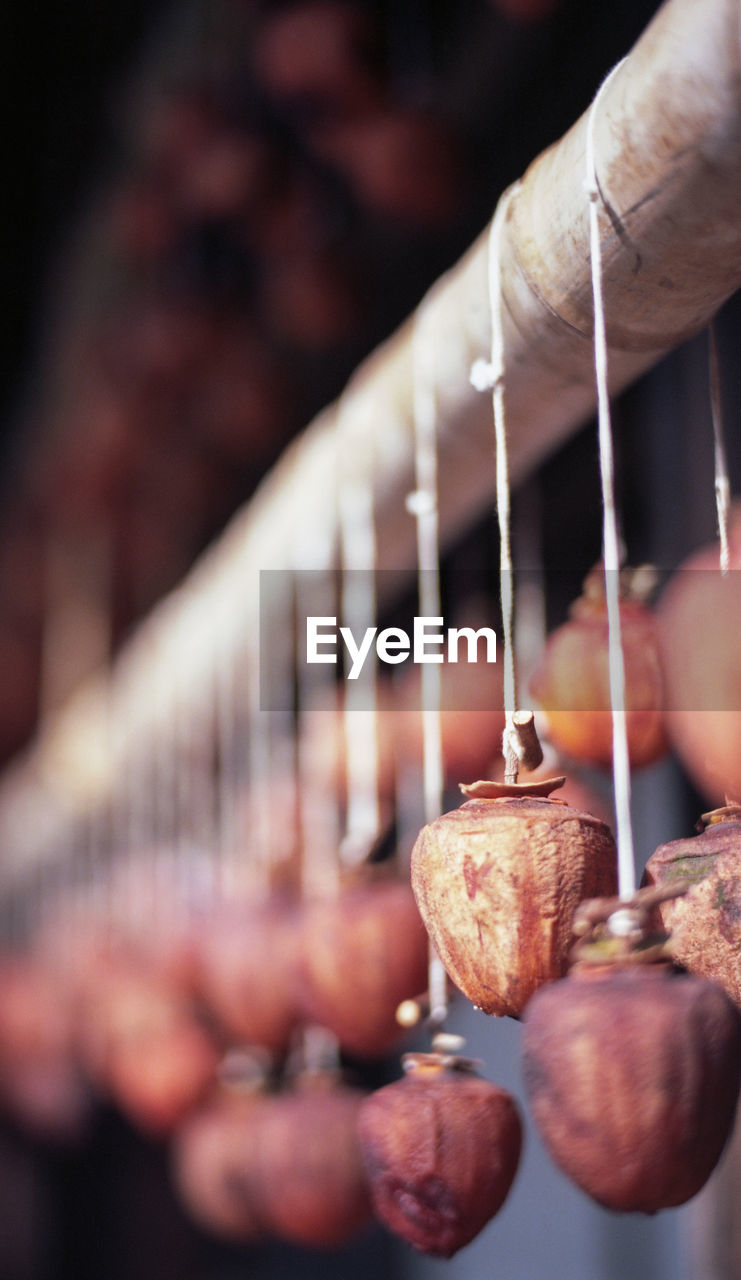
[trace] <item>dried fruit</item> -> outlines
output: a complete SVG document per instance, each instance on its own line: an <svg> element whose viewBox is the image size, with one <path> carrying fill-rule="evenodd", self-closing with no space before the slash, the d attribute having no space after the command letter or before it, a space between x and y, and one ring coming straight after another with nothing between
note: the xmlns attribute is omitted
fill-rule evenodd
<svg viewBox="0 0 741 1280"><path fill-rule="evenodd" d="M524 1016L523 1070L534 1118L555 1163L597 1202L613 1210L652 1212L684 1203L699 1191L716 1165L733 1124L741 1074L741 1017L721 987L666 965L623 962L580 967L564 979L537 992Z"/></svg>
<svg viewBox="0 0 741 1280"><path fill-rule="evenodd" d="M741 802L741 754L738 749L741 738L741 651L738 643L741 615L741 504L734 507L729 538L730 572L723 576L719 569L718 543L706 546L684 561L661 597L657 613L666 686L667 728L672 744L694 784L712 804L723 804L726 796Z"/></svg>
<svg viewBox="0 0 741 1280"><path fill-rule="evenodd" d="M293 904L277 899L259 905L233 904L215 912L204 921L198 950L197 985L201 997L226 1031L240 1042L257 1045L276 1051L284 1051L298 1022L296 965L298 912Z"/></svg>
<svg viewBox="0 0 741 1280"><path fill-rule="evenodd" d="M380 879L375 882L357 883L341 890L337 897L313 901L306 904L302 940L302 1004L305 1017L330 1029L349 1053L371 1058L383 1056L398 1040L401 1033L394 1014L400 1002L424 989L427 979L427 936L408 883L391 879Z"/></svg>
<svg viewBox="0 0 741 1280"><path fill-rule="evenodd" d="M56 972L36 956L20 952L5 954L0 962L0 1107L15 1118L23 1128L42 1140L65 1141L78 1139L86 1132L89 1115L89 1097L73 1052L73 1012L68 991Z"/></svg>
<svg viewBox="0 0 741 1280"><path fill-rule="evenodd" d="M472 1073L469 1064L435 1054L408 1055L406 1076L368 1096L360 1110L358 1127L366 1168L370 1179L375 1212L386 1226L425 1253L448 1258L471 1241L500 1208L508 1193L517 1170L522 1140L520 1119L515 1102L507 1092Z"/></svg>
<svg viewBox="0 0 741 1280"><path fill-rule="evenodd" d="M588 576L582 596L571 606L570 619L549 637L541 662L532 677L530 687L547 716L549 737L557 748L577 761L607 767L612 763L612 719L609 688L607 612L601 570ZM664 703L657 623L649 609L639 600L626 596L620 603L621 633L625 667L626 725L631 766L638 767L652 763L666 753L667 747L662 708Z"/></svg>
<svg viewBox="0 0 741 1280"><path fill-rule="evenodd" d="M566 973L574 912L583 898L615 892L616 850L612 834L606 824L547 795L559 783L553 781L519 787L485 783L464 790L476 796L422 829L412 852L412 884L422 918L449 975L474 1004L488 1013L518 1016L539 985Z"/></svg>
<svg viewBox="0 0 741 1280"><path fill-rule="evenodd" d="M370 1196L362 1164L357 1133L357 1114L364 1095L360 1091L337 1085L332 1076L317 1076L293 1093L222 1098L188 1121L175 1140L174 1173L178 1189L194 1217L216 1233L244 1241L272 1234L310 1248L334 1248L348 1241L371 1217Z"/></svg>
<svg viewBox="0 0 741 1280"><path fill-rule="evenodd" d="M260 1103L253 1097L224 1096L189 1117L175 1135L172 1147L172 1167L175 1184L182 1202L197 1223L217 1235L245 1243L257 1239L265 1232L255 1203L254 1178L255 1142L256 1126L252 1125L254 1109Z"/></svg>
<svg viewBox="0 0 741 1280"><path fill-rule="evenodd" d="M219 1053L209 1034L199 1025L193 1010L181 993L130 957L112 955L100 961L81 996L79 1036L81 1057L94 1082L106 1089L132 1122L146 1132L158 1135L169 1132L189 1110L195 1107L215 1079Z"/></svg>
<svg viewBox="0 0 741 1280"><path fill-rule="evenodd" d="M357 1132L357 1115L364 1095L356 1089L318 1084L300 1091L263 1099L255 1113L255 1181L260 1190L260 1213L267 1228L274 1234L300 1245L318 1248L334 1248L346 1242L371 1219L370 1194L362 1163Z"/></svg>
<svg viewBox="0 0 741 1280"><path fill-rule="evenodd" d="M695 974L718 982L737 1004L741 1005L741 971L739 964L741 940L741 806L731 805L702 816L704 827L700 835L669 842L658 847L649 859L644 872L644 883L663 885L685 880L690 886L684 896L662 902L656 909L657 920L671 936L671 952L676 961Z"/></svg>

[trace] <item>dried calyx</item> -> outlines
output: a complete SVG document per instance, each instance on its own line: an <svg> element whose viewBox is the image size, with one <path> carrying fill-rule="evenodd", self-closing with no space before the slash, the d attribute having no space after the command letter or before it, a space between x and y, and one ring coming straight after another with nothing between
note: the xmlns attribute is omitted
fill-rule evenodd
<svg viewBox="0 0 741 1280"><path fill-rule="evenodd" d="M625 964L639 964L672 959L669 934L652 926L654 910L662 903L682 897L688 890L688 881L677 880L671 884L640 889L629 898L612 897L587 900L578 907L573 920L573 933L577 940L571 952L572 966L619 962Z"/></svg>

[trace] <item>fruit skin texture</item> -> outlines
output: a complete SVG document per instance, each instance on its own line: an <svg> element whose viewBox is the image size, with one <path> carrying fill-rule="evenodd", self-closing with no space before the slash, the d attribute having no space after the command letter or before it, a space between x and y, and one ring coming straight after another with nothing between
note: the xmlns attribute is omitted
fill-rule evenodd
<svg viewBox="0 0 741 1280"><path fill-rule="evenodd" d="M531 691L547 715L549 738L560 751L580 762L608 768L612 762L612 718L610 708L607 616L605 603L582 597L572 605L570 619L550 635L541 661L530 682ZM619 604L626 679L626 722L631 766L643 767L661 758L668 749L662 710L664 699L657 624L651 612L638 601L623 601Z"/></svg>
<svg viewBox="0 0 741 1280"><path fill-rule="evenodd" d="M450 977L473 1003L486 1013L518 1017L537 987L566 973L574 911L585 897L610 896L616 892L616 849L611 831L604 823L555 799L536 797L470 800L422 829L412 852L412 885L422 918Z"/></svg>
<svg viewBox="0 0 741 1280"><path fill-rule="evenodd" d="M398 1003L423 991L427 982L427 936L409 885L404 881L382 880L374 883L352 885L340 891L339 896L306 903L302 936L302 977L301 995L304 1018L331 1029L348 1053L371 1058L382 1057L400 1038L402 1033L395 1016Z"/></svg>
<svg viewBox="0 0 741 1280"><path fill-rule="evenodd" d="M724 578L719 571L718 542L702 548L684 561L661 596L657 612L666 685L667 727L672 745L696 787L713 804L723 804L725 796L741 801L741 648L737 642L741 625L741 518L741 504L734 505L729 539L730 571Z"/></svg>
<svg viewBox="0 0 741 1280"><path fill-rule="evenodd" d="M538 992L525 1013L523 1035L523 1072L534 1119L555 1163L584 1191L608 1209L649 1213L683 1204L701 1189L719 1159L733 1123L741 1075L741 1017L721 987L665 965L588 966Z"/></svg>
<svg viewBox="0 0 741 1280"><path fill-rule="evenodd" d="M503 1204L516 1173L522 1142L521 1124L514 1100L504 1090L474 1075L450 1071L421 1071L415 1071L369 1096L361 1106L358 1128L376 1214L385 1225L424 1253L447 1258L469 1243Z"/></svg>
<svg viewBox="0 0 741 1280"><path fill-rule="evenodd" d="M690 887L686 895L661 903L656 909L656 924L671 935L671 952L674 959L693 973L719 983L736 1004L741 1006L741 966L739 962L741 941L741 809L737 821L716 821L699 835L669 842L658 847L646 864L643 883L650 885L670 883L679 879L689 879Z"/></svg>

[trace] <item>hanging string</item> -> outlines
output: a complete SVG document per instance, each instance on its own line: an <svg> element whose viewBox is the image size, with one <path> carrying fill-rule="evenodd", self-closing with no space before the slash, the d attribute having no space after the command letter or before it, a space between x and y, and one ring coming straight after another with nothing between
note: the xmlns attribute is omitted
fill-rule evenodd
<svg viewBox="0 0 741 1280"><path fill-rule="evenodd" d="M606 89L621 66L620 61L603 82L591 105L586 127L586 170L585 187L589 202L589 235L594 321L594 353L597 394L599 454L603 510L603 553L608 632L609 684L613 731L613 782L615 799L619 897L629 900L635 894L636 882L630 800L630 772L625 705L625 670L621 631L619 588L620 550L614 488L614 466L608 378L608 354L605 321L599 217L600 194L595 161L595 132L597 111Z"/></svg>
<svg viewBox="0 0 741 1280"><path fill-rule="evenodd" d="M301 893L305 898L330 896L338 893L341 886L341 866L337 853L340 842L340 826L337 796L317 770L316 751L306 723L313 709L322 706L331 717L332 731L329 739L332 750L336 751L337 698L335 684L305 660L303 636L297 635L295 648L297 713L297 769L298 803L301 838ZM337 608L334 568L335 555L334 536L330 530L307 529L300 523L294 531L293 555L295 616L301 630L308 615L336 616ZM336 452L328 481L330 493L336 494L337 459Z"/></svg>
<svg viewBox="0 0 741 1280"><path fill-rule="evenodd" d="M714 439L714 481L720 548L720 570L723 575L727 575L730 565L729 534L729 521L731 501L731 491L726 452L716 328L712 320L708 329L708 348L711 413Z"/></svg>
<svg viewBox="0 0 741 1280"><path fill-rule="evenodd" d="M362 418L355 430L353 417L345 412L341 400L337 416L339 481L338 498L342 574L340 592L342 621L358 636L375 623L377 606L375 576L376 564L376 542L374 516L372 451L363 465L358 465L358 455L364 447L371 451L373 435ZM380 829L377 680L375 664L368 662L359 680L346 682L343 715L346 779L346 835L340 846L343 863L353 867L363 861Z"/></svg>
<svg viewBox="0 0 741 1280"><path fill-rule="evenodd" d="M510 528L510 491L505 411L504 384L505 367L502 306L501 250L502 229L512 198L520 185L515 183L500 199L490 228L488 274L492 334L490 376L491 381L495 439L496 469L496 497L500 544L500 597L502 616L503 654L503 684L505 719L503 750L505 758L505 781L517 781L519 765L518 740L514 719L517 708L517 694L514 652L514 594Z"/></svg>
<svg viewBox="0 0 741 1280"><path fill-rule="evenodd" d="M439 555L436 400L430 357L425 347L424 326L425 306L424 302L416 315L412 342L415 491L407 496L406 509L416 518L417 540L418 591L420 614L429 618L441 618ZM421 689L423 744L423 793L425 822L430 823L440 816L443 806L444 780L441 717L441 663L421 663ZM429 1020L432 1027L441 1028L447 1015L448 1001L446 972L432 943L430 943L428 976Z"/></svg>

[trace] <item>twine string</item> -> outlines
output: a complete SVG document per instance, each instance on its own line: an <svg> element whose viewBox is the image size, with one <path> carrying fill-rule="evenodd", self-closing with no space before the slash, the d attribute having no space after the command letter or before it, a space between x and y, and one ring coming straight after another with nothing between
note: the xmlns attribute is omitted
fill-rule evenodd
<svg viewBox="0 0 741 1280"><path fill-rule="evenodd" d="M372 432L354 429L352 416L343 410L341 403L337 418L339 467L338 507L342 573L340 591L342 616L345 624L357 635L375 623L377 610L375 575L377 556L374 510L372 453L365 466L357 466L357 456L363 448L372 449ZM346 682L343 714L346 772L346 833L341 845L341 858L346 865L356 865L363 860L380 829L377 680L376 664L369 662L358 680Z"/></svg>
<svg viewBox="0 0 741 1280"><path fill-rule="evenodd" d="M725 576L730 568L729 525L731 498L731 489L728 469L720 383L720 375L716 328L712 321L708 329L708 349L711 414L714 440L714 484L720 547L719 553L720 572Z"/></svg>
<svg viewBox="0 0 741 1280"><path fill-rule="evenodd" d="M608 633L609 686L612 717L613 777L618 857L618 887L621 900L631 899L635 893L636 883L630 797L631 787L625 704L625 666L622 642L619 593L620 545L615 497L613 445L609 392L608 363L599 218L600 193L595 160L595 131L598 107L624 60L615 66L600 86L589 110L586 132L586 170L585 187L588 198L590 259L594 320L594 354L597 402L599 457L603 510L603 554Z"/></svg>
<svg viewBox="0 0 741 1280"><path fill-rule="evenodd" d="M417 540L418 593L420 612L424 617L439 618L441 614L439 555L436 398L430 358L425 349L424 330L425 303L416 315L413 337L413 395L415 491L407 497L407 510L416 518ZM422 732L423 738L423 790L425 823L433 822L442 813L444 784L441 719L441 664L428 662L421 665ZM447 975L434 946L430 941L428 971L429 1023L437 1029L445 1022L448 1006Z"/></svg>
<svg viewBox="0 0 741 1280"><path fill-rule="evenodd" d="M501 246L503 227L511 201L519 187L519 183L508 189L500 199L491 224L489 237L488 278L491 315L491 359L489 374L491 383L495 439L496 499L500 546L500 595L503 643L503 686L505 721L503 737L503 752L505 760L505 781L517 781L519 764L514 716L517 709L517 689L514 650L514 592L511 544L511 508L505 406L505 366L502 299Z"/></svg>

